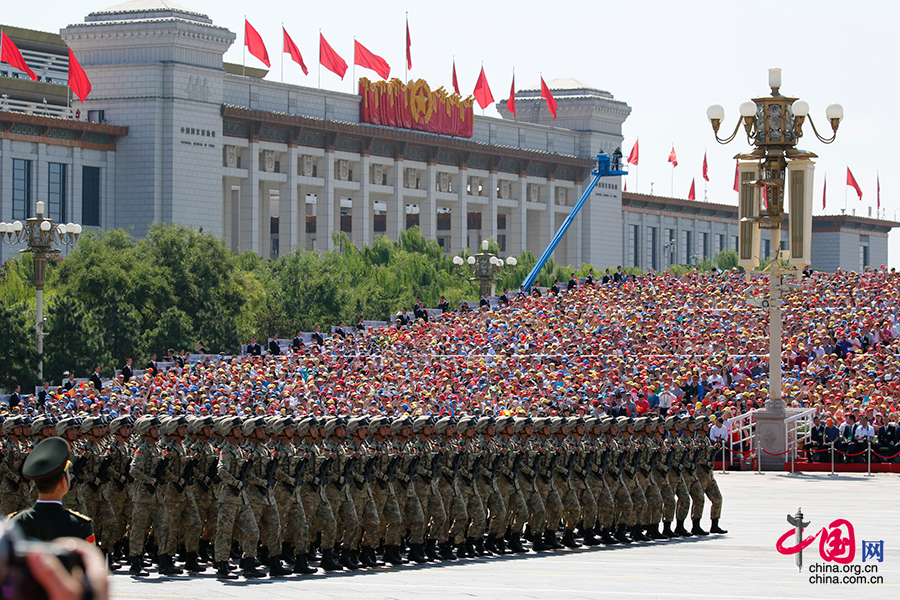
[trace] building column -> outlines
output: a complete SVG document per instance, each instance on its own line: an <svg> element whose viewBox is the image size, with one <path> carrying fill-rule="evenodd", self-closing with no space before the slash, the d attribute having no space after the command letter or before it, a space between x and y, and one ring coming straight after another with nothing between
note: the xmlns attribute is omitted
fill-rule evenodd
<svg viewBox="0 0 900 600"><path fill-rule="evenodd" d="M45 204L45 218L49 211L48 193L49 183L49 165L47 161L46 145L41 143L36 143L37 152L32 171L34 193L32 196L32 203L29 209L31 216L36 215L36 203L42 200Z"/></svg>
<svg viewBox="0 0 900 600"><path fill-rule="evenodd" d="M459 184L457 187L458 201L452 210L451 219L451 253L458 254L461 250L467 246L468 206L467 193L468 181L467 168L463 165L459 171Z"/></svg>
<svg viewBox="0 0 900 600"><path fill-rule="evenodd" d="M508 224L508 228L512 228L514 233L509 237L509 255L518 255L525 251L527 247L527 204L528 200L527 191L527 177L522 173L519 177L519 204L512 217L512 223Z"/></svg>
<svg viewBox="0 0 900 600"><path fill-rule="evenodd" d="M335 229L335 191L334 178L335 162L333 149L327 148L325 152L325 171L324 175L325 185L321 195L317 197L317 221L316 226L317 248L324 252L332 249L334 245L332 235Z"/></svg>
<svg viewBox="0 0 900 600"><path fill-rule="evenodd" d="M0 221L7 222L12 222L12 170L11 141L8 139L0 139ZM4 244L0 244L0 265L18 251L8 245Z"/></svg>
<svg viewBox="0 0 900 600"><path fill-rule="evenodd" d="M258 143L251 139L247 148L242 163L247 165L248 177L242 183L240 195L241 199L240 206L241 223L240 228L240 249L256 252L262 256L266 256L260 247L260 192L259 169L259 152Z"/></svg>
<svg viewBox="0 0 900 600"><path fill-rule="evenodd" d="M429 162L426 167L425 173L426 183L426 197L421 200L419 218L421 231L424 237L429 240L437 238L436 221L437 166L433 163Z"/></svg>
<svg viewBox="0 0 900 600"><path fill-rule="evenodd" d="M369 155L361 155L359 165L360 171L359 175L360 191L353 197L352 218L352 239L357 246L371 246L373 237L372 204L370 197L371 179L371 161Z"/></svg>
<svg viewBox="0 0 900 600"><path fill-rule="evenodd" d="M488 203L482 215L482 239L488 239L492 238L496 241L497 237L498 187L498 175L495 170L491 170L488 179Z"/></svg>
<svg viewBox="0 0 900 600"><path fill-rule="evenodd" d="M405 202L403 190L405 181L404 162L402 158L396 158L392 172L393 178L394 196L388 204L386 218L387 218L386 231L388 238L392 241L397 241L401 232L405 229Z"/></svg>
<svg viewBox="0 0 900 600"><path fill-rule="evenodd" d="M67 222L82 223L82 197L80 192L82 188L83 172L82 156L83 152L81 148L72 147L72 159L68 168L72 171L67 178L66 219Z"/></svg>
<svg viewBox="0 0 900 600"><path fill-rule="evenodd" d="M296 147L290 146L281 160L283 168L285 156L290 164L286 170L287 181L281 188L281 207L280 214L281 218L279 232L281 254L291 253L302 241L300 223L302 217L298 204L298 159L299 153Z"/></svg>
<svg viewBox="0 0 900 600"><path fill-rule="evenodd" d="M100 205L101 209L100 218L100 225L104 228L110 228L118 226L117 219L116 204L115 200L116 196L116 152L107 151L106 156L106 167L101 169L100 196Z"/></svg>
<svg viewBox="0 0 900 600"><path fill-rule="evenodd" d="M555 221L556 191L555 179L548 178L547 185L547 193L546 210L542 218L541 237L541 241L540 245L543 249L547 247L555 234L556 230Z"/></svg>

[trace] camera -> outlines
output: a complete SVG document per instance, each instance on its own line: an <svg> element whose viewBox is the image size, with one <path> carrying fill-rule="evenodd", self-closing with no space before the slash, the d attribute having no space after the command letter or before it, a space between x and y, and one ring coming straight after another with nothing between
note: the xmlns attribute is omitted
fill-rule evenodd
<svg viewBox="0 0 900 600"><path fill-rule="evenodd" d="M26 561L26 555L33 552L40 552L56 556L65 568L71 573L76 566L84 570L80 555L67 550L56 544L24 539L20 531L4 519L0 519L0 600L46 600L49 596L34 578Z"/></svg>

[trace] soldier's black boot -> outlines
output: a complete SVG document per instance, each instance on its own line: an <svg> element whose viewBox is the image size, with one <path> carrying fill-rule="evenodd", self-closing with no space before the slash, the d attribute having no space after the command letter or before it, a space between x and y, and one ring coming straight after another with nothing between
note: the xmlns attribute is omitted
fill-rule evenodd
<svg viewBox="0 0 900 600"><path fill-rule="evenodd" d="M492 535L488 535L486 539L483 544L483 551L481 555L503 554L498 548L496 536Z"/></svg>
<svg viewBox="0 0 900 600"><path fill-rule="evenodd" d="M201 539L199 543L199 549L198 554L200 560L206 563L212 562L211 550L211 546L209 540L205 540Z"/></svg>
<svg viewBox="0 0 900 600"><path fill-rule="evenodd" d="M293 546L286 542L282 544L281 559L288 565L293 565L295 561L295 552Z"/></svg>
<svg viewBox="0 0 900 600"><path fill-rule="evenodd" d="M183 570L174 565L172 557L166 554L158 554L158 573L161 575L179 575L183 574Z"/></svg>
<svg viewBox="0 0 900 600"><path fill-rule="evenodd" d="M684 537L691 537L693 534L684 527L684 519L679 519L676 523L676 529L674 530L674 534Z"/></svg>
<svg viewBox="0 0 900 600"><path fill-rule="evenodd" d="M602 530L601 535L601 540L603 544L608 545L614 545L620 542L614 537L613 537L611 528L607 528Z"/></svg>
<svg viewBox="0 0 900 600"><path fill-rule="evenodd" d="M566 529L563 537L561 541L562 545L568 548L577 548L583 546L575 540L574 533L573 529Z"/></svg>
<svg viewBox="0 0 900 600"><path fill-rule="evenodd" d="M585 529L582 529L583 537L583 543L586 545L593 546L600 545L601 541L595 534L593 528L589 528Z"/></svg>
<svg viewBox="0 0 900 600"><path fill-rule="evenodd" d="M729 532L719 527L719 520L717 517L716 519L712 519L711 528L709 531L710 533L721 534L726 534Z"/></svg>
<svg viewBox="0 0 900 600"><path fill-rule="evenodd" d="M228 561L220 561L215 563L217 569L216 574L216 579L236 579L237 575L231 573L229 567Z"/></svg>
<svg viewBox="0 0 900 600"><path fill-rule="evenodd" d="M316 573L317 569L309 566L306 555L301 553L296 555L296 559L293 566L292 572L295 574L299 574L306 575Z"/></svg>
<svg viewBox="0 0 900 600"><path fill-rule="evenodd" d="M269 560L269 549L266 545L259 548L258 560L261 561L255 566L260 566L264 564L268 564Z"/></svg>
<svg viewBox="0 0 900 600"><path fill-rule="evenodd" d="M361 546L359 551L358 562L364 567L370 568L374 567L379 566L375 557L374 549L365 546Z"/></svg>
<svg viewBox="0 0 900 600"><path fill-rule="evenodd" d="M187 572L194 573L205 572L207 567L199 565L198 559L198 555L195 551L186 553L184 568Z"/></svg>
<svg viewBox="0 0 900 600"><path fill-rule="evenodd" d="M349 549L344 549L341 554L339 561L341 565L345 568L349 570L357 570L361 567L357 562L354 561L352 557Z"/></svg>
<svg viewBox="0 0 900 600"><path fill-rule="evenodd" d="M463 545L461 545L462 551L458 550L457 552L460 557L464 556L470 558L474 558L481 555L476 553L474 538L470 537L467 537Z"/></svg>
<svg viewBox="0 0 900 600"><path fill-rule="evenodd" d="M135 576L142 577L150 575L143 568L142 561L140 556L133 556L129 558L131 566L129 570L129 574Z"/></svg>
<svg viewBox="0 0 900 600"><path fill-rule="evenodd" d="M333 551L329 549L322 549L322 558L319 566L325 571L342 571L343 567L335 561Z"/></svg>
<svg viewBox="0 0 900 600"><path fill-rule="evenodd" d="M402 557L399 552L399 548L395 545L389 545L385 547L385 551L383 555L384 561L391 564L395 566L399 566L403 565L405 561Z"/></svg>
<svg viewBox="0 0 900 600"><path fill-rule="evenodd" d="M642 531L642 526L636 525L631 528L631 534L632 540L636 542L639 541L649 541L652 539L646 536Z"/></svg>
<svg viewBox="0 0 900 600"><path fill-rule="evenodd" d="M420 564L428 562L428 557L425 555L422 544L414 544L410 543L410 550L408 556L409 560L413 561Z"/></svg>
<svg viewBox="0 0 900 600"><path fill-rule="evenodd" d="M258 578L264 576L264 572L255 567L256 557L249 557L247 558L242 558L240 562L240 566L242 570L242 575L246 578Z"/></svg>
<svg viewBox="0 0 900 600"><path fill-rule="evenodd" d="M495 542L497 549L497 554L502 555L506 554L507 550L506 543L503 537L497 537Z"/></svg>
<svg viewBox="0 0 900 600"><path fill-rule="evenodd" d="M104 552L108 569L111 572L115 571L121 567L121 564L116 561L112 552L108 551Z"/></svg>
<svg viewBox="0 0 900 600"><path fill-rule="evenodd" d="M292 573L291 569L285 567L283 564L280 556L275 556L269 558L268 564L270 577L278 577L288 575Z"/></svg>
<svg viewBox="0 0 900 600"><path fill-rule="evenodd" d="M556 536L556 532L551 529L547 529L544 534L544 543L550 547L555 550L561 549L563 546L559 542Z"/></svg>
<svg viewBox="0 0 900 600"><path fill-rule="evenodd" d="M709 532L703 530L700 525L700 519L693 519L693 527L691 531L693 535L701 536L705 536L709 535Z"/></svg>
<svg viewBox="0 0 900 600"><path fill-rule="evenodd" d="M662 534L659 530L659 524L655 523L646 527L647 533L652 540L667 540L668 536Z"/></svg>
<svg viewBox="0 0 900 600"><path fill-rule="evenodd" d="M435 561L439 561L440 557L437 550L437 543L435 539L427 539L426 542L424 551L426 556L429 560Z"/></svg>
<svg viewBox="0 0 900 600"><path fill-rule="evenodd" d="M623 544L629 544L633 541L627 537L626 532L626 525L623 523L619 523L617 529L615 536L614 536L616 540Z"/></svg>
<svg viewBox="0 0 900 600"><path fill-rule="evenodd" d="M452 543L448 540L446 542L439 544L439 555L442 560L446 560L450 561L457 560L457 556L453 551Z"/></svg>
<svg viewBox="0 0 900 600"><path fill-rule="evenodd" d="M518 554L528 553L528 549L524 547L518 535L514 533L510 538L508 544L511 551Z"/></svg>
<svg viewBox="0 0 900 600"><path fill-rule="evenodd" d="M671 521L667 522L664 522L664 527L662 533L665 537L672 538L677 537L677 535L671 528Z"/></svg>
<svg viewBox="0 0 900 600"><path fill-rule="evenodd" d="M531 528L530 524L526 524L526 526L522 537L527 541L532 542L534 541L534 537Z"/></svg>

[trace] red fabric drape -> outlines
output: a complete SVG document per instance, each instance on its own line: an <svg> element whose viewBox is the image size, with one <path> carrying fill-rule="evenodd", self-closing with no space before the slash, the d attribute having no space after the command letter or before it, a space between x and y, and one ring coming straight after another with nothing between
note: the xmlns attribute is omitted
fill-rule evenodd
<svg viewBox="0 0 900 600"><path fill-rule="evenodd" d="M365 78L359 78L359 93L362 98L360 105L360 121L385 126L423 131L460 137L473 137L473 108L474 98L470 97L463 99L455 94L450 94L442 88L431 90L427 83L422 79L411 81L407 86L396 78L389 81L372 82Z"/></svg>

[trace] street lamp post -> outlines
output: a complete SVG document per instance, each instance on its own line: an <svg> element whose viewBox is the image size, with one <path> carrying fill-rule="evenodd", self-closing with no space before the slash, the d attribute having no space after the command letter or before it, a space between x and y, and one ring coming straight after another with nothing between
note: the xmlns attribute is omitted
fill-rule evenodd
<svg viewBox="0 0 900 600"><path fill-rule="evenodd" d="M61 252L53 245L70 246L75 244L82 231L81 225L72 223L56 224L52 219L44 217L45 202L39 201L36 205L36 217L27 218L24 224L20 221L10 223L0 222L0 242L11 245L24 245L28 246L19 252L32 254L34 267L34 283L36 290L36 321L35 325L36 349L38 356L38 378L43 381L43 364L42 360L43 344L43 292L45 280L47 257Z"/></svg>
<svg viewBox="0 0 900 600"><path fill-rule="evenodd" d="M770 233L772 251L768 268L769 284L769 297L748 300L759 307L769 307L769 393L765 405L765 415L757 416L757 431L764 446L773 448L773 452L784 451L787 442L784 430L785 404L782 397L782 299L784 291L792 286L784 286L784 276L810 265L812 192L812 160L816 155L795 147L803 134L802 125L808 119L816 137L825 144L832 143L844 114L840 104L831 104L826 109L826 117L831 125L832 135L829 139L819 134L809 114L810 107L806 101L782 95L779 90L781 86L781 69L769 69L770 96L755 98L740 105L740 115L733 131L728 137L719 138L718 131L725 115L721 104L708 107L707 115L719 143L726 144L734 140L743 124L748 143L756 148L752 152L737 154L736 159L746 161L741 181L739 258L743 266L758 267L760 230L767 229ZM788 256L791 267L785 268L782 262L785 258L781 250L781 234L786 190L790 191L790 248ZM759 206L759 194L764 198L764 204Z"/></svg>
<svg viewBox="0 0 900 600"><path fill-rule="evenodd" d="M516 257L508 257L505 261L488 251L489 245L488 240L483 240L481 246L482 251L463 260L460 256L453 257L453 262L459 269L466 263L473 274L469 281L479 281L480 296L494 296L494 283L504 266L514 267L518 264Z"/></svg>

